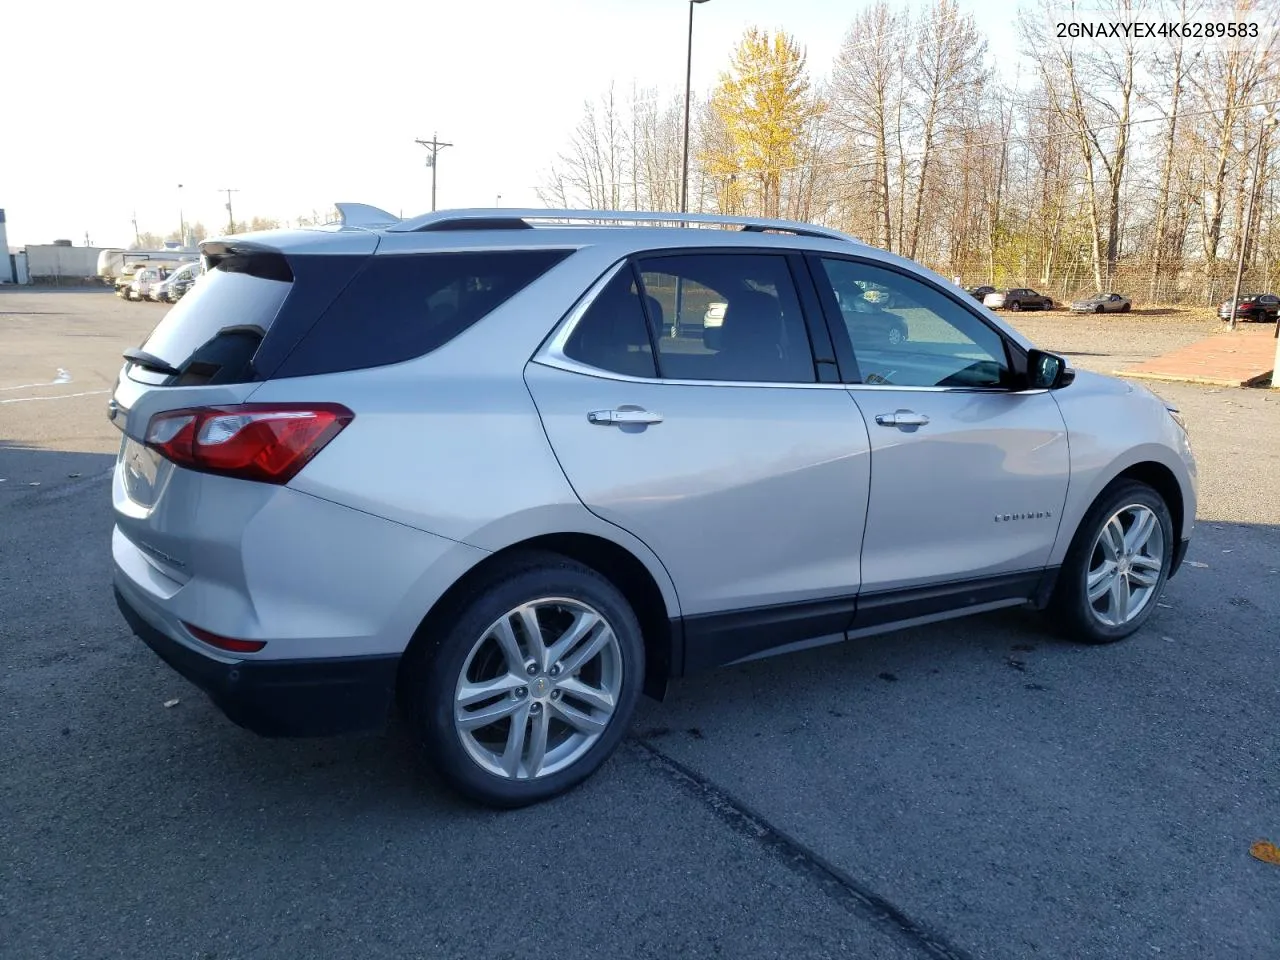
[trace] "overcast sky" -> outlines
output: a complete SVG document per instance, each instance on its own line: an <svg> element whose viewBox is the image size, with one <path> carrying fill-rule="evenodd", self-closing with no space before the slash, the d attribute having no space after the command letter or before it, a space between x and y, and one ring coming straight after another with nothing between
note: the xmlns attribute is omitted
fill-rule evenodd
<svg viewBox="0 0 1280 960"><path fill-rule="evenodd" d="M180 203L188 220L214 226L226 221L220 188L232 187L235 217L291 218L338 201L366 202L409 215L430 209L430 174L415 138L439 137L456 145L440 153L438 206L463 206L540 205L533 190L580 116L582 102L616 82L683 91L688 4L685 0L367 0L357 3L267 1L198 5L57 2L6 3L0 17L0 63L6 90L0 105L0 207L6 210L10 245L90 238L95 246L124 245L132 239L134 210L141 230L164 233L178 229ZM866 0L712 0L695 8L694 91L712 85L746 26L787 29L806 47L813 72L826 74L851 21ZM1014 50L1012 8L996 0L961 0L997 49Z"/></svg>

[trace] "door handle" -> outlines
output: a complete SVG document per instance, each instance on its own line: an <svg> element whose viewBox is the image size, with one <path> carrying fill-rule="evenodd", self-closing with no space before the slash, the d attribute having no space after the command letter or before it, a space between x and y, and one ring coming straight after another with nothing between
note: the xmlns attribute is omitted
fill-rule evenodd
<svg viewBox="0 0 1280 960"><path fill-rule="evenodd" d="M610 410L599 410L588 412L588 422L601 425L648 425L660 423L664 420L661 414L637 408L621 408Z"/></svg>
<svg viewBox="0 0 1280 960"><path fill-rule="evenodd" d="M907 426L922 426L929 423L929 416L909 410L901 409L893 413L876 415L875 419L877 424L884 426L902 427Z"/></svg>

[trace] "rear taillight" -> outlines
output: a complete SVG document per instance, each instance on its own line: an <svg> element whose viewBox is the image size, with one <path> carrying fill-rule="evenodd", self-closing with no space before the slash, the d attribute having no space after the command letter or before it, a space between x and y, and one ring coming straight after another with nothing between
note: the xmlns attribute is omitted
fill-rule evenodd
<svg viewBox="0 0 1280 960"><path fill-rule="evenodd" d="M176 464L194 470L255 481L285 484L354 418L352 412L338 404L316 404L251 404L174 410L154 415L148 426L145 444Z"/></svg>

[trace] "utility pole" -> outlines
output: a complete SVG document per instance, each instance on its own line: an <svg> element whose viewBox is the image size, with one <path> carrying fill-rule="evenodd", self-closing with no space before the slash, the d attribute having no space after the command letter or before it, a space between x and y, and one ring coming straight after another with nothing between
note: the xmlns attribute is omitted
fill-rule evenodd
<svg viewBox="0 0 1280 960"><path fill-rule="evenodd" d="M138 229L138 223L136 213L136 209L133 213L132 222L135 233L135 246L140 248L140 235Z"/></svg>
<svg viewBox="0 0 1280 960"><path fill-rule="evenodd" d="M232 211L232 200L231 195L235 192L239 192L238 188L219 188L217 192L225 192L227 196L226 208L228 213L229 232L234 233L235 227L235 223Z"/></svg>
<svg viewBox="0 0 1280 960"><path fill-rule="evenodd" d="M427 148L429 152L426 163L431 169L432 173L431 198L431 211L436 211L436 177L437 157L441 149L454 145L450 143L440 142L435 132L431 140L416 139L415 142Z"/></svg>

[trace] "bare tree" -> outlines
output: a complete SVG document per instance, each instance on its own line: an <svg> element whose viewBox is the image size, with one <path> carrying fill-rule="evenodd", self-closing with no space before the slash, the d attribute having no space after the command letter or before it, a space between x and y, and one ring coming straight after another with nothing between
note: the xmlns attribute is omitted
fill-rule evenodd
<svg viewBox="0 0 1280 960"><path fill-rule="evenodd" d="M903 86L902 46L910 23L908 15L892 8L886 0L877 0L856 16L847 34L834 66L831 88L831 117L845 135L844 152L853 170L870 168L876 240L884 248L891 249L894 237L891 212L889 140L891 125L897 113Z"/></svg>
<svg viewBox="0 0 1280 960"><path fill-rule="evenodd" d="M623 207L623 188L628 167L624 120L620 113L613 86L597 100L584 101L582 116L571 138L568 151L560 155L543 186L536 191L543 202L553 200L566 207L581 206L596 209L619 209Z"/></svg>
<svg viewBox="0 0 1280 960"><path fill-rule="evenodd" d="M1262 280L1280 280L1276 190L1280 176L1280 131L1261 135L1260 119L1280 102L1280 6L1272 0L1100 0L1036 0L1021 19L1022 45L1005 80L997 80L984 40L957 0L933 0L916 16L884 0L874 0L853 17L826 83L804 88L808 70L763 41L745 63L740 44L718 90L695 99L690 178L691 207L731 214L758 212L829 223L947 273L982 283L1033 283L1062 296L1114 286L1131 290L1140 283L1150 297L1218 296L1230 257L1250 234L1243 258ZM632 90L629 103L615 103L611 94L588 102L566 150L546 174L541 197L556 204L672 209L679 200L682 91ZM1143 45L1131 37L1061 39L1048 27L1074 13L1077 1L1086 17L1131 21L1213 19L1258 22L1258 38L1201 40L1176 35Z"/></svg>
<svg viewBox="0 0 1280 960"><path fill-rule="evenodd" d="M956 136L973 120L964 113L973 101L964 95L986 84L986 46L971 15L962 15L955 0L939 0L918 23L915 56L917 68L913 78L913 87L923 100L920 135L921 149L907 252L907 256L914 259L917 255L926 193L931 191L935 140L942 140L946 146L954 146Z"/></svg>

